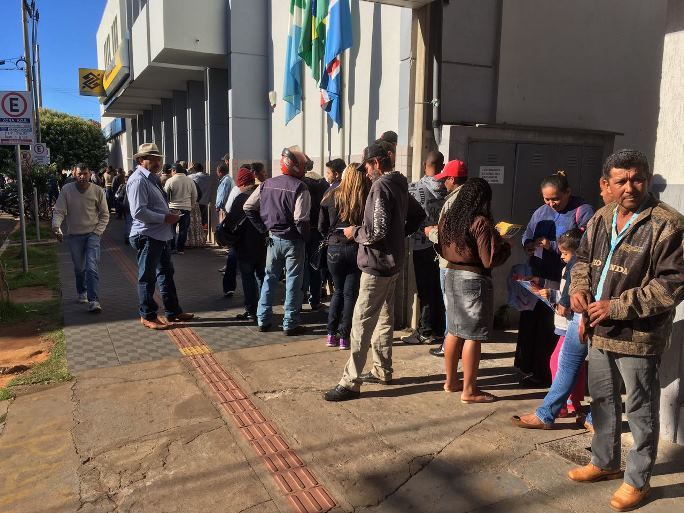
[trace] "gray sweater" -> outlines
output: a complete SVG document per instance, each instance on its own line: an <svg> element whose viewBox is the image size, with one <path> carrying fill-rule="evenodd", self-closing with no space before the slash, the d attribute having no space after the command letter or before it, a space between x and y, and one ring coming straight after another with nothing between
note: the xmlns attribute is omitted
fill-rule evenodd
<svg viewBox="0 0 684 513"><path fill-rule="evenodd" d="M75 235L94 233L101 237L109 221L109 212L104 190L100 187L92 183L82 193L78 188L77 183L71 182L62 188L54 208L52 223L53 229L61 227L62 222L66 220L68 234Z"/></svg>

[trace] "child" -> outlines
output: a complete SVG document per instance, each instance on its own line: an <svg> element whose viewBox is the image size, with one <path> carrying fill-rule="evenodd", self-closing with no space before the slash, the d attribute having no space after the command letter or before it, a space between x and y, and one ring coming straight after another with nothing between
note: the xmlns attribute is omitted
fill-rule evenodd
<svg viewBox="0 0 684 513"><path fill-rule="evenodd" d="M559 338L550 360L550 368L552 376L552 381L556 377L560 352L564 342L569 320L572 316L569 300L570 273L575 261L575 255L583 232L576 228L568 231L559 237L558 242L561 258L565 264L559 290L547 289L540 290L540 295L555 305L556 312L554 318L555 333ZM578 376L576 384L570 396L567 407L562 408L558 417L562 418L581 413L581 402L584 397L585 389L585 380L586 366L583 365Z"/></svg>

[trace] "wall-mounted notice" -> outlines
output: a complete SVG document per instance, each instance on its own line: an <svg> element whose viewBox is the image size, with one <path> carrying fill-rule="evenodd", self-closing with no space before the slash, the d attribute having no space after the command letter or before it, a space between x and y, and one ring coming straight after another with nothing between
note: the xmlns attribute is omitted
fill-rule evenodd
<svg viewBox="0 0 684 513"><path fill-rule="evenodd" d="M480 166L479 171L479 176L491 184L504 184L504 166Z"/></svg>

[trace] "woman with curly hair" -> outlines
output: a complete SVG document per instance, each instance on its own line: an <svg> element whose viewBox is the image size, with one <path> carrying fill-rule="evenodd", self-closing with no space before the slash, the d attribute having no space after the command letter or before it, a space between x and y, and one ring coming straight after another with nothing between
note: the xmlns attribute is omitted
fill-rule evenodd
<svg viewBox="0 0 684 513"><path fill-rule="evenodd" d="M491 269L504 263L510 255L511 247L502 238L495 228L491 213L492 190L488 183L480 178L469 178L461 188L453 206L443 215L438 227L440 255L448 261L445 280L445 290L448 324L445 342L445 361L446 381L443 388L447 392L461 392L461 402L466 403L483 403L496 401L496 397L479 389L476 384L481 352L481 342L487 340L492 329L494 312ZM458 382L457 371L459 356L463 361L463 382Z"/></svg>

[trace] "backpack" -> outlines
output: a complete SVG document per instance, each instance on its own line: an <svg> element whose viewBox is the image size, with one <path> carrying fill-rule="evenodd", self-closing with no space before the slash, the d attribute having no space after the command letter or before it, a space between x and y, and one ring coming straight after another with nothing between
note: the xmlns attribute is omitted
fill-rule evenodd
<svg viewBox="0 0 684 513"><path fill-rule="evenodd" d="M216 243L220 246L227 247L235 247L240 239L240 235L239 228L245 218L243 218L241 222L236 225L232 223L227 215L217 226L214 233Z"/></svg>

